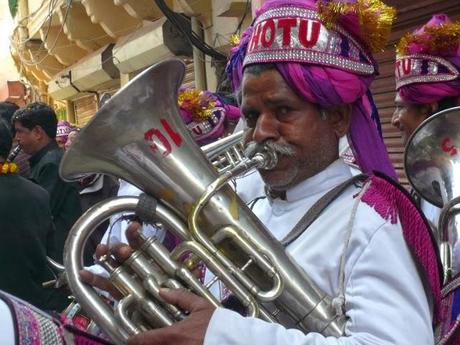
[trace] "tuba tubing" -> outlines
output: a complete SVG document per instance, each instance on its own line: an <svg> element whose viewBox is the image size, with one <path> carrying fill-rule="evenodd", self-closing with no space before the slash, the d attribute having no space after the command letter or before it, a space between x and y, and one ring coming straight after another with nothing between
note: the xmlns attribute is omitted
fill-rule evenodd
<svg viewBox="0 0 460 345"><path fill-rule="evenodd" d="M135 197L116 197L97 204L84 213L73 226L65 245L64 255L64 261L67 273L68 282L75 298L80 303L82 307L107 334L114 341L118 344L124 344L131 334L121 328L117 320L111 307L101 300L97 292L92 288L80 281L79 275L79 271L83 269L83 258L82 254L88 239L97 226L115 213L126 212L135 212L138 206L139 198ZM158 203L155 213L158 220L162 222L169 228L175 230L177 236L188 236L187 230L182 221L169 209ZM118 306L119 311L124 306ZM125 313L119 313L124 317Z"/></svg>
<svg viewBox="0 0 460 345"><path fill-rule="evenodd" d="M148 258L156 262L164 260L165 268L175 271L178 255L185 247L193 251L205 262L210 262L216 274L249 309L251 313L264 319L281 323L287 327L296 327L306 332L319 332L326 336L341 336L344 330L345 316L337 314L331 300L285 252L285 248L271 234L224 180L229 176L247 171L266 160L259 155L235 167L231 160L222 178L189 134L179 115L177 104L177 91L184 75L184 63L173 58L153 66L138 75L108 101L89 122L63 157L59 173L64 180L72 181L88 173L106 173L122 178L141 189L149 196L159 201L155 217L184 241L167 258L161 245L153 241L148 247L159 256ZM152 322L136 325L126 319L126 309L145 293L134 287L125 293L127 300L116 311L118 318L108 306L97 302L97 294L93 289L80 282L78 272L82 266L82 250L93 229L112 214L136 209L139 198L120 198L98 204L86 212L71 229L66 243L64 263L68 272L70 286L77 300L101 328L118 343L123 343L130 334L152 326ZM188 280L194 292L204 295L187 270L177 266L181 281ZM112 269L119 282L125 279L116 267ZM167 309L158 302L162 311Z"/></svg>

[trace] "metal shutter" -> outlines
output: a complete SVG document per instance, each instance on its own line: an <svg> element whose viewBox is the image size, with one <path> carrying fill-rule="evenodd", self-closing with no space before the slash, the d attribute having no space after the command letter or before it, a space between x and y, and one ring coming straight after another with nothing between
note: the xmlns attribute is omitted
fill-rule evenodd
<svg viewBox="0 0 460 345"><path fill-rule="evenodd" d="M97 100L94 94L89 96L85 96L74 101L75 120L77 125L80 127L84 126L92 117L96 113L97 109Z"/></svg>

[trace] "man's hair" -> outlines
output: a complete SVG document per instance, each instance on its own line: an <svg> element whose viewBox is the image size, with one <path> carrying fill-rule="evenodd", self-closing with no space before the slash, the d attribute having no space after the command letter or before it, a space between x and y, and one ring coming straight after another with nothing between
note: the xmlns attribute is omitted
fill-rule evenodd
<svg viewBox="0 0 460 345"><path fill-rule="evenodd" d="M6 121L0 118L0 157L2 157L6 159L11 149L12 143L12 138L9 125Z"/></svg>
<svg viewBox="0 0 460 345"><path fill-rule="evenodd" d="M249 74L258 76L264 72L271 70L276 70L276 68L275 64L253 64L246 66L243 71L243 74ZM235 91L235 99L236 99L239 106L241 106L242 100L242 90L240 86L239 89Z"/></svg>
<svg viewBox="0 0 460 345"><path fill-rule="evenodd" d="M0 102L0 118L7 122L8 126L10 124L11 120L12 117L15 111L19 109L19 106L12 102L6 101L2 102Z"/></svg>
<svg viewBox="0 0 460 345"><path fill-rule="evenodd" d="M268 63L269 64L252 64L245 67L244 72L245 73L251 74L254 75L259 75L267 71L276 69L276 66L277 65Z"/></svg>
<svg viewBox="0 0 460 345"><path fill-rule="evenodd" d="M457 106L457 97L447 97L445 98L444 98L439 101L438 102L438 111L440 111L455 107Z"/></svg>
<svg viewBox="0 0 460 345"><path fill-rule="evenodd" d="M34 102L29 104L24 108L18 109L14 114L11 120L13 126L15 122L19 122L23 126L31 130L32 129L37 126L39 126L44 130L48 137L52 139L56 138L57 124L58 120L54 110L48 105L42 102Z"/></svg>

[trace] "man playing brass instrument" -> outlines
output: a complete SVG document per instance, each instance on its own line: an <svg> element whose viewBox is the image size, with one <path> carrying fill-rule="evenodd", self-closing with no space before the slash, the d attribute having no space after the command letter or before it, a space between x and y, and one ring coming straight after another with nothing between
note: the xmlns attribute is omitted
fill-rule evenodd
<svg viewBox="0 0 460 345"><path fill-rule="evenodd" d="M435 113L460 105L460 21L452 22L446 14L439 14L433 16L427 23L413 32L405 34L398 43L395 67L396 89L395 103L396 107L392 119L392 125L400 130L404 144L406 144L410 136L423 121ZM421 198L420 206L428 220L437 228L440 209Z"/></svg>
<svg viewBox="0 0 460 345"><path fill-rule="evenodd" d="M391 25L393 10L378 2L321 3L311 0L270 0L263 5L254 23L243 35L240 45L233 53L229 68L235 89L241 88L241 109L247 123L246 141L271 146L279 155L279 162L273 169L259 171L267 188L267 198L257 201L253 210L275 237L284 244L287 252L321 289L332 298L337 314L347 318L343 335L336 337L326 337L318 332L304 333L296 329L244 316L224 308L215 308L205 300L185 290L162 290L161 297L189 312L186 318L170 327L147 331L131 338L127 344L173 344L177 345L206 344L427 344L433 344L432 322L438 312L440 280L436 257L426 222L404 192L383 175L351 180L309 226L298 233L290 232L308 210L325 195L352 177L349 169L338 155L338 139L347 134L357 163L365 174L372 174L374 170L395 178L395 174L378 131L378 119L368 88L377 71L370 53L381 49ZM108 282L84 272L81 277L88 283L108 288ZM136 225L128 229L131 247L136 248ZM117 248L120 260L130 255L131 248Z"/></svg>

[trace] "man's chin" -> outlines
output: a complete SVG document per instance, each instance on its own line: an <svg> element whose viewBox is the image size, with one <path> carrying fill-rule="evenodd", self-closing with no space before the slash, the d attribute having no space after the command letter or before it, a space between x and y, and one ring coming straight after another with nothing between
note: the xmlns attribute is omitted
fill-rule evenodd
<svg viewBox="0 0 460 345"><path fill-rule="evenodd" d="M260 171L260 174L266 185L268 187L273 190L280 191L284 191L288 189L288 188L292 186L292 179L287 179L286 172L278 171Z"/></svg>

